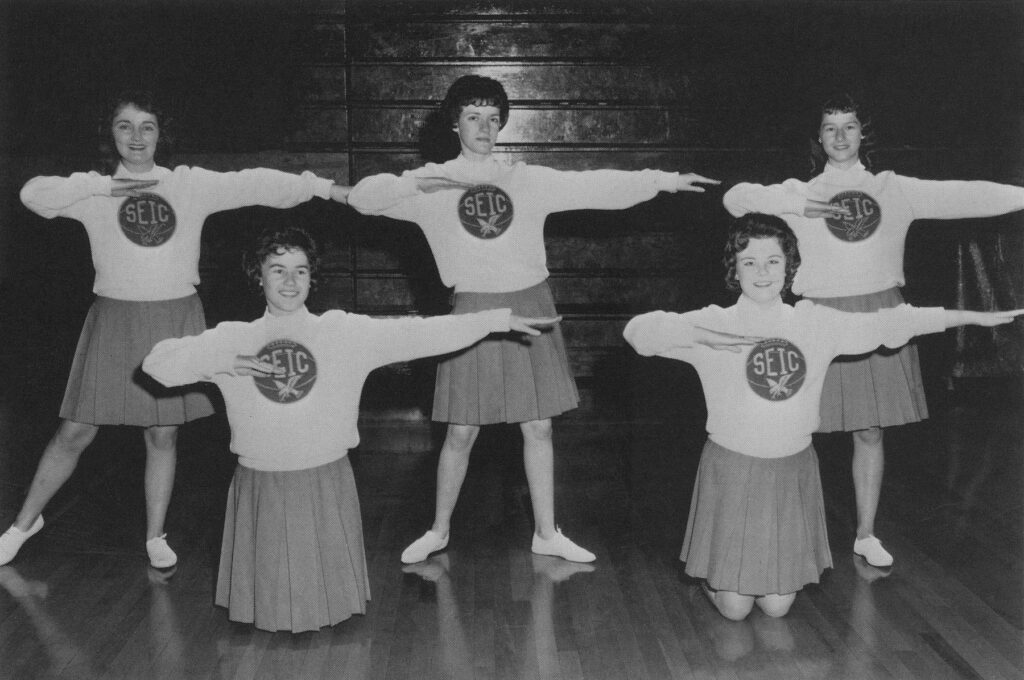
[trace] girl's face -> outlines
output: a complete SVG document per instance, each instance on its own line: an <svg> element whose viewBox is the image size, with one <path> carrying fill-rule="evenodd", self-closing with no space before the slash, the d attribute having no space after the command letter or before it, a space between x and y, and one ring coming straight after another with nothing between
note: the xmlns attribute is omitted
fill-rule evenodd
<svg viewBox="0 0 1024 680"><path fill-rule="evenodd" d="M863 137L862 127L855 112L835 112L823 114L819 131L819 141L828 159L828 164L844 169L851 167L859 161L859 151Z"/></svg>
<svg viewBox="0 0 1024 680"><path fill-rule="evenodd" d="M786 279L786 259L778 238L751 238L746 248L736 255L736 275L743 295L758 305L770 305L780 298Z"/></svg>
<svg viewBox="0 0 1024 680"><path fill-rule="evenodd" d="M128 104L115 114L112 124L112 136L123 165L131 172L145 172L153 168L155 155L160 134L158 121L156 115L138 109L134 104Z"/></svg>
<svg viewBox="0 0 1024 680"><path fill-rule="evenodd" d="M463 107L455 129L459 136L462 151L462 155L472 160L480 160L489 157L495 144L501 125L500 108L493 106L480 106L471 104Z"/></svg>
<svg viewBox="0 0 1024 680"><path fill-rule="evenodd" d="M268 256L261 265L261 286L265 295L269 312L276 316L284 316L292 314L303 308L309 293L311 280L311 269L307 255L303 250L293 249Z"/></svg>

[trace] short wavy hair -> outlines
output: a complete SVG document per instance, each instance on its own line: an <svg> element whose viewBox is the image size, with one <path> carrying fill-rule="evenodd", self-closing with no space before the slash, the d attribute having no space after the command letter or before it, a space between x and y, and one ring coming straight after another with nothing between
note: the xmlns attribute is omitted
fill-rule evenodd
<svg viewBox="0 0 1024 680"><path fill-rule="evenodd" d="M728 291L739 292L740 286L736 271L736 263L738 254L747 248L751 239L777 239L786 259L786 275L782 293L784 294L790 290L794 276L801 263L797 238L792 230L784 220L777 216L759 213L749 213L735 219L731 224L724 251L723 263L726 269L725 282Z"/></svg>
<svg viewBox="0 0 1024 680"><path fill-rule="evenodd" d="M269 257L291 251L301 251L306 254L310 268L310 288L314 288L317 282L320 266L320 258L318 246L310 234L302 228L289 226L285 227L272 227L264 230L258 238L253 248L243 256L243 268L250 284L259 290L262 274L262 266Z"/></svg>
<svg viewBox="0 0 1024 680"><path fill-rule="evenodd" d="M495 79L476 75L467 75L459 78L452 84L440 106L441 111L446 121L452 126L456 126L463 109L466 105L493 106L498 108L500 112L500 125L502 129L506 125L509 114L509 102L507 94L502 84Z"/></svg>
<svg viewBox="0 0 1024 680"><path fill-rule="evenodd" d="M99 156L96 169L106 174L114 174L121 160L113 143L112 128L114 121L124 108L131 105L142 111L153 115L157 120L159 135L154 160L157 165L168 165L174 138L173 121L165 112L164 108L151 91L139 89L121 91L109 100L108 104L98 122L98 136Z"/></svg>
<svg viewBox="0 0 1024 680"><path fill-rule="evenodd" d="M867 169L872 169L872 155L875 149L875 136L872 122L869 111L849 94L844 92L835 94L825 99L817 110L817 116L813 124L813 136L810 140L810 157L812 177L822 172L827 164L828 159L820 143L819 134L822 119L826 114L843 113L854 113L861 125L861 132L862 136L859 154L861 161Z"/></svg>

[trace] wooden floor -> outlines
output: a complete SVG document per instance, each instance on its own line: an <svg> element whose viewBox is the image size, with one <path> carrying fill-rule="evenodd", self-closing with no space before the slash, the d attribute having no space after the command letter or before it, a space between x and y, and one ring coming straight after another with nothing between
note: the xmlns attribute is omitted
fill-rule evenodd
<svg viewBox="0 0 1024 680"><path fill-rule="evenodd" d="M437 431L393 411L370 413L363 425L364 444L352 455L361 496L373 599L366 614L313 634L271 634L229 622L212 601L224 499L232 466L222 421L215 417L183 429L178 482L167 530L181 561L172 576L149 569L145 555L141 436L131 429L105 429L83 458L78 474L46 512L47 526L10 566L0 568L0 677L7 679L194 678L410 678L598 678L1012 679L1024 677L1022 637L1022 428L1020 390L1016 385L966 383L936 400L932 420L888 433L888 466L878 531L898 560L891 572L876 571L851 554L853 510L847 438L830 436L818 439L835 568L799 595L789 617L774 621L757 612L741 624L726 621L704 600L677 560L703 431L701 402L682 403L679 392L652 397L641 383L622 389L627 404L594 404L556 421L558 516L565 533L598 554L595 565L577 565L529 553L530 513L516 429L492 428L481 434L447 552L405 569L398 560L401 548L430 524ZM63 370L42 363L31 370L45 380L14 389L9 381L0 401L0 519L6 527L16 511L45 439L51 434Z"/></svg>

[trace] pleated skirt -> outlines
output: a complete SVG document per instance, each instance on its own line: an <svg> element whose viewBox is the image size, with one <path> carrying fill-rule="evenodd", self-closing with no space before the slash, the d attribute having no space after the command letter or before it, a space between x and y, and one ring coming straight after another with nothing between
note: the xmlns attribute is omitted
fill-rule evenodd
<svg viewBox="0 0 1024 680"><path fill-rule="evenodd" d="M862 355L838 357L830 364L824 384L820 406L820 432L853 431L876 427L886 427L921 421L929 417L920 367L917 346L912 342L897 349L882 347L876 351ZM905 301L897 287L867 295L833 298L811 298L815 303L850 312L871 312L897 306Z"/></svg>
<svg viewBox="0 0 1024 680"><path fill-rule="evenodd" d="M579 401L576 385L570 370L564 340L558 325L535 336L527 336L514 333L494 333L467 349L444 357L437 368L432 419L439 422L478 425L497 423L518 423L549 418L575 408ZM544 281L527 289L502 293L456 293L452 313L457 314L508 307L517 315L527 317L548 317L557 315L548 283Z"/></svg>
<svg viewBox="0 0 1024 680"><path fill-rule="evenodd" d="M129 301L97 297L91 306L81 332L60 412L62 418L78 422L99 425L167 426L178 425L214 413L205 387L196 385L172 388L165 388L141 370L141 363L158 341L168 338L200 334L206 327L202 305L197 294L182 298L160 301Z"/></svg>
<svg viewBox="0 0 1024 680"><path fill-rule="evenodd" d="M757 458L733 451L707 440L699 464L681 556L687 575L705 579L712 588L748 595L785 594L796 592L809 583L817 583L823 570L832 567L817 458L813 447L783 458Z"/></svg>
<svg viewBox="0 0 1024 680"><path fill-rule="evenodd" d="M226 609L231 620L250 624L267 631L286 630L297 633L332 626L357 614L364 614L370 594L363 539L360 510L351 464L348 457L308 470L269 472L237 466L228 495L215 602Z"/></svg>

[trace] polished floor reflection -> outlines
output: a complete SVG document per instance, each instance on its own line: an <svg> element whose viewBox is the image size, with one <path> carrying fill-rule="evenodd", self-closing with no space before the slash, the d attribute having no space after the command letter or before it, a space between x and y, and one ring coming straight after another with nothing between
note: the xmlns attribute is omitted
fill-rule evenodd
<svg viewBox="0 0 1024 680"><path fill-rule="evenodd" d="M556 423L558 517L565 534L599 554L594 565L578 565L529 553L530 513L516 428L486 429L478 442L448 550L419 565L401 566L399 553L429 522L438 431L393 409L368 412L363 425L364 443L353 457L362 503L373 599L366 614L313 634L271 634L229 622L212 601L224 499L233 463L222 422L216 416L182 431L179 475L168 528L181 562L171 575L148 568L143 546L142 445L138 431L105 429L84 458L79 474L46 512L47 526L10 566L0 568L0 678L147 678L371 678L375 679L602 678L1008 679L1024 677L1022 638L1022 426L1019 386L996 382L966 383L936 399L933 420L891 432L879 532L898 559L893 570L875 570L851 554L853 509L848 440L834 436L818 438L835 568L801 594L788 618L773 621L756 611L744 623L727 622L713 610L677 562L702 435L700 403L680 404L678 387L654 394L679 376L638 376L642 384L625 385L616 403L593 403ZM0 520L10 523L53 423L55 383L7 391L0 404ZM24 371L45 375L48 368L36 365Z"/></svg>

